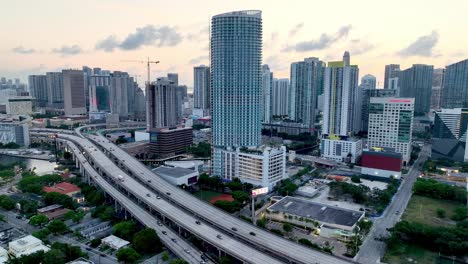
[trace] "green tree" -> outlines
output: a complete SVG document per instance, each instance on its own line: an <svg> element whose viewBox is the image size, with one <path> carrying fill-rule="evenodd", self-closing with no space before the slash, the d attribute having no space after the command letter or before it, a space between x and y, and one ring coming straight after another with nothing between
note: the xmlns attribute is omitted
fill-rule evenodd
<svg viewBox="0 0 468 264"><path fill-rule="evenodd" d="M24 214L29 215L35 214L37 212L38 206L37 202L32 200L33 201L26 200L22 200L19 202L21 206L21 210Z"/></svg>
<svg viewBox="0 0 468 264"><path fill-rule="evenodd" d="M160 240L154 229L146 228L136 233L133 239L133 245L134 247L139 253L144 254L150 254L160 252L163 246Z"/></svg>
<svg viewBox="0 0 468 264"><path fill-rule="evenodd" d="M72 158L72 154L70 152L66 151L65 151L63 155L63 158L66 160L71 160Z"/></svg>
<svg viewBox="0 0 468 264"><path fill-rule="evenodd" d="M67 196L67 195L56 192L50 192L45 195L44 198L45 203L49 205L54 204L58 204L62 205L66 208L68 208L72 209L76 208L76 204L71 197Z"/></svg>
<svg viewBox="0 0 468 264"><path fill-rule="evenodd" d="M128 248L125 248L118 250L116 254L118 261L130 264L135 263L136 263L141 256L140 255L139 253L132 248L130 247L126 247Z"/></svg>
<svg viewBox="0 0 468 264"><path fill-rule="evenodd" d="M51 248L54 249L61 251L64 255L65 259L66 262L71 261L77 259L81 257L87 257L87 254L83 252L79 246L75 246L68 244L56 242L52 244Z"/></svg>
<svg viewBox="0 0 468 264"><path fill-rule="evenodd" d="M26 255L24 255L18 258L10 258L8 261L9 264L37 264L42 262L44 258L45 253L41 250L32 254Z"/></svg>
<svg viewBox="0 0 468 264"><path fill-rule="evenodd" d="M138 229L136 223L133 221L124 221L119 223L118 223L113 226L113 234L125 240L131 240L133 236L134 236Z"/></svg>
<svg viewBox="0 0 468 264"><path fill-rule="evenodd" d="M0 207L1 207L6 210L11 210L15 208L15 202L11 197L4 195L0 195Z"/></svg>
<svg viewBox="0 0 468 264"><path fill-rule="evenodd" d="M48 224L47 229L52 233L56 234L60 233L64 233L68 231L69 230L68 228L63 221L57 220L53 220Z"/></svg>
<svg viewBox="0 0 468 264"><path fill-rule="evenodd" d="M361 181L359 176L358 175L354 175L351 177L351 181L355 183L360 183Z"/></svg>
<svg viewBox="0 0 468 264"><path fill-rule="evenodd" d="M446 216L446 211L442 209L438 208L436 212L438 218L445 218Z"/></svg>
<svg viewBox="0 0 468 264"><path fill-rule="evenodd" d="M456 221L462 221L468 218L468 208L461 206L462 207L458 207L454 210L454 214L451 218Z"/></svg>
<svg viewBox="0 0 468 264"><path fill-rule="evenodd" d="M33 216L29 219L29 223L32 225L36 226L44 224L48 222L49 220L46 216L42 214L38 214L38 215Z"/></svg>
<svg viewBox="0 0 468 264"><path fill-rule="evenodd" d="M215 202L214 205L215 206L230 213L233 213L239 210L240 209L240 205L239 202L235 201L230 202L230 201L219 200Z"/></svg>
<svg viewBox="0 0 468 264"><path fill-rule="evenodd" d="M235 191L231 193L233 194L232 195L233 199L237 201L242 204L250 199L249 194L247 192L241 191Z"/></svg>
<svg viewBox="0 0 468 264"><path fill-rule="evenodd" d="M94 248L98 247L101 243L101 239L95 238L97 239L92 239L90 242L90 246Z"/></svg>
<svg viewBox="0 0 468 264"><path fill-rule="evenodd" d="M33 231L32 235L37 238L44 241L45 240L46 240L51 233L48 228L44 228L34 232Z"/></svg>
<svg viewBox="0 0 468 264"><path fill-rule="evenodd" d="M257 220L256 223L257 226L261 228L266 228L266 226L268 222L268 220L266 218L262 217L262 218Z"/></svg>
<svg viewBox="0 0 468 264"><path fill-rule="evenodd" d="M284 223L283 225L283 229L284 231L289 233L290 232L293 230L293 225L292 225L288 223Z"/></svg>
<svg viewBox="0 0 468 264"><path fill-rule="evenodd" d="M168 261L170 257L168 252L166 251L165 250L162 254L161 259L164 261Z"/></svg>
<svg viewBox="0 0 468 264"><path fill-rule="evenodd" d="M65 254L61 251L57 249L51 249L51 250L45 253L44 256L42 263L45 264L61 264L66 263L65 256Z"/></svg>
<svg viewBox="0 0 468 264"><path fill-rule="evenodd" d="M181 259L177 259L179 258L175 259L174 259L169 262L169 264L188 264L185 260Z"/></svg>

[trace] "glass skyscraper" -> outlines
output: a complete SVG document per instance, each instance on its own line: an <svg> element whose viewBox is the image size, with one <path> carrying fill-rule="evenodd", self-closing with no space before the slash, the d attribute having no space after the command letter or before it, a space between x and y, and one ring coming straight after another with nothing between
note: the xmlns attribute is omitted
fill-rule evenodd
<svg viewBox="0 0 468 264"><path fill-rule="evenodd" d="M227 150L239 147L256 147L261 144L262 86L262 75L261 71L262 55L262 24L261 11L250 10L231 12L217 15L212 18L211 27L211 80L212 102L212 136L213 152L212 175L223 176L222 150Z"/></svg>
<svg viewBox="0 0 468 264"><path fill-rule="evenodd" d="M440 107L443 108L468 108L468 59L452 64L446 67L443 87L442 89Z"/></svg>
<svg viewBox="0 0 468 264"><path fill-rule="evenodd" d="M415 102L414 113L417 115L424 115L430 111L430 107L432 91L433 65L414 64L412 67L402 71L400 71L399 76L400 97L415 98Z"/></svg>

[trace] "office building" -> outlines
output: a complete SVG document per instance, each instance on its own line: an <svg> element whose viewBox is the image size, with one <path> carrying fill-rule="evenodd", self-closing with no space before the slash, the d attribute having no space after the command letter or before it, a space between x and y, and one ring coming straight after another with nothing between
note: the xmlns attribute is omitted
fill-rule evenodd
<svg viewBox="0 0 468 264"><path fill-rule="evenodd" d="M443 83L443 88L442 90L440 108L468 108L468 59L465 60L461 61L447 66L445 72Z"/></svg>
<svg viewBox="0 0 468 264"><path fill-rule="evenodd" d="M225 164L223 171L224 178L228 180L233 180L234 178L238 178L243 182L251 183L255 186L259 185L260 186L272 188L278 182L286 177L286 147L268 147L264 146L254 150L245 148L238 148L235 150L222 152L222 157Z"/></svg>
<svg viewBox="0 0 468 264"><path fill-rule="evenodd" d="M361 156L363 147L362 144L362 140L360 139L349 137L331 136L326 137L321 140L321 157L328 159L337 161L341 162L354 163L358 163Z"/></svg>
<svg viewBox="0 0 468 264"><path fill-rule="evenodd" d="M364 75L361 79L360 89L376 89L376 77L372 75L368 74L366 75Z"/></svg>
<svg viewBox="0 0 468 264"><path fill-rule="evenodd" d="M466 145L468 134L468 108L455 108L453 109L442 109L435 112L434 124L432 138L432 152L431 157L434 159L438 159L443 158L461 162L468 161L468 148L467 150Z"/></svg>
<svg viewBox="0 0 468 264"><path fill-rule="evenodd" d="M136 87L135 96L135 102L134 115L134 119L138 121L142 121L146 120L146 100L145 95L142 89L138 87Z"/></svg>
<svg viewBox="0 0 468 264"><path fill-rule="evenodd" d="M167 75L167 79L173 82L175 86L178 86L179 84L178 77L178 73L168 73Z"/></svg>
<svg viewBox="0 0 468 264"><path fill-rule="evenodd" d="M273 74L270 70L268 66L269 65L263 65L262 68L262 122L266 123L270 123L271 122L271 118L272 106L271 101L273 85Z"/></svg>
<svg viewBox="0 0 468 264"><path fill-rule="evenodd" d="M47 82L48 103L48 107L58 109L63 109L64 107L64 94L63 77L62 72L46 72Z"/></svg>
<svg viewBox="0 0 468 264"><path fill-rule="evenodd" d="M441 95L442 90L444 81L445 69L434 69L433 75L432 88L431 100L431 104L430 108L434 110L436 110L440 109L440 105Z"/></svg>
<svg viewBox="0 0 468 264"><path fill-rule="evenodd" d="M213 16L211 26L211 67L212 99L212 136L213 152L212 175L223 176L224 164L222 157L222 151L228 149L232 150L238 147L258 147L261 143L261 116L262 80L261 72L262 50L262 24L261 11L251 11L236 11Z"/></svg>
<svg viewBox="0 0 468 264"><path fill-rule="evenodd" d="M397 90L391 89L364 89L359 91L362 93L361 102L362 100L361 111L361 129L359 130L367 132L368 130L369 111L370 98L373 97L397 97Z"/></svg>
<svg viewBox="0 0 468 264"><path fill-rule="evenodd" d="M433 69L433 65L414 64L412 67L399 72L399 96L409 98L415 98L415 102L414 111L416 115L423 115L427 114L430 110L430 106L432 90Z"/></svg>
<svg viewBox="0 0 468 264"><path fill-rule="evenodd" d="M368 148L379 147L391 148L394 151L402 154L404 163L408 163L410 159L413 121L415 102L415 98L396 98L392 97L388 98L379 98L373 97L370 99L369 112L368 143Z"/></svg>
<svg viewBox="0 0 468 264"><path fill-rule="evenodd" d="M194 108L198 109L202 109L204 111L210 108L210 70L208 66L201 65L194 68L194 89L193 93L194 99Z"/></svg>
<svg viewBox="0 0 468 264"><path fill-rule="evenodd" d="M400 65L398 64L391 64L385 66L384 86L384 89L396 89L398 86L398 80L400 69Z"/></svg>
<svg viewBox="0 0 468 264"><path fill-rule="evenodd" d="M322 133L324 135L337 135L346 136L350 133L359 131L360 127L360 117L357 116L360 111L358 104L358 80L359 70L356 65L345 66L345 61L335 61L333 62L329 62L324 74L324 107Z"/></svg>
<svg viewBox="0 0 468 264"><path fill-rule="evenodd" d="M272 101L271 99L272 105L272 116L275 117L284 117L288 115L288 103L289 83L289 79L285 78L280 79L274 78L273 80Z"/></svg>
<svg viewBox="0 0 468 264"><path fill-rule="evenodd" d="M188 147L190 147L193 143L192 127L172 127L170 128L161 128L154 130L150 130L150 138L149 149L151 154L155 155L155 157L160 158L169 157L185 153Z"/></svg>
<svg viewBox="0 0 468 264"><path fill-rule="evenodd" d="M1 122L0 125L0 143L5 144L12 142L18 144L18 145L27 147L30 145L30 141L28 125L23 123L15 122Z"/></svg>
<svg viewBox="0 0 468 264"><path fill-rule="evenodd" d="M176 112L177 122L179 122L184 116L184 104L185 100L187 97L187 86L185 85L179 85L177 86L176 87ZM193 110L193 106L189 108Z"/></svg>
<svg viewBox="0 0 468 264"><path fill-rule="evenodd" d="M314 128L316 116L317 98L323 86L323 81L324 63L317 58L306 58L304 61L292 63L291 68L289 96L290 101L289 106L289 118L297 122L302 123L305 127Z"/></svg>
<svg viewBox="0 0 468 264"><path fill-rule="evenodd" d="M147 114L147 131L153 131L161 128L170 127L174 127L178 124L177 120L176 111L176 87L173 81L170 81L168 78L162 77L157 79L157 81L149 86L147 93L147 103L149 108Z"/></svg>
<svg viewBox="0 0 468 264"><path fill-rule="evenodd" d="M46 75L29 75L28 79L30 94L34 99L35 101L35 106L40 107L46 107L48 100L47 79Z"/></svg>
<svg viewBox="0 0 468 264"><path fill-rule="evenodd" d="M84 73L80 70L63 70L62 73L63 77L64 97L64 105L65 115L79 115L86 114L87 110L86 109L85 84Z"/></svg>
<svg viewBox="0 0 468 264"><path fill-rule="evenodd" d="M34 98L30 96L12 96L4 98L0 98L0 105L5 103L5 110L6 114L17 115L29 115L33 113L33 104Z"/></svg>

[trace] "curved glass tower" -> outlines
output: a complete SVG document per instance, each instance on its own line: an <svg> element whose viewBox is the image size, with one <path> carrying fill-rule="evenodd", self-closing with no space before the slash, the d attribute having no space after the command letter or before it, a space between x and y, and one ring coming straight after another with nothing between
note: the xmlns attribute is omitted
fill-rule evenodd
<svg viewBox="0 0 468 264"><path fill-rule="evenodd" d="M212 174L222 176L223 167L221 154L223 149L233 149L239 147L256 147L261 144L262 86L261 64L262 60L262 24L261 11L251 10L247 11L237 11L217 15L212 18L211 29L211 41L210 46L211 56L212 135L213 153Z"/></svg>

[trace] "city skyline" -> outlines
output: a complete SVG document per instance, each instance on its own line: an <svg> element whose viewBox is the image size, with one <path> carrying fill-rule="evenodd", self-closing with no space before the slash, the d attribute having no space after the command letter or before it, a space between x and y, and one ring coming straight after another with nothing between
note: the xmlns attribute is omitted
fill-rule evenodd
<svg viewBox="0 0 468 264"><path fill-rule="evenodd" d="M434 68L440 68L464 59L468 54L459 48L468 45L468 38L459 35L468 24L468 22L450 24L450 17L463 17L462 11L468 9L468 2L456 1L457 9L450 5L442 6L425 2L424 12L419 12L416 20L414 11L419 3L403 3L407 8L402 9L398 3L387 7L385 11L359 14L360 6L343 1L339 3L340 9L333 8L334 13L320 12L310 17L307 6L315 9L326 10L333 7L329 3L312 4L305 1L290 3L271 3L266 1L225 3L196 3L180 1L168 3L156 1L140 1L136 3L128 1L105 1L86 4L78 3L66 3L50 0L38 3L22 1L4 4L6 12L0 24L3 33L9 36L0 45L0 55L4 63L0 68L0 75L10 78L18 77L26 81L29 74L43 74L48 71L70 68L80 69L84 65L128 72L132 76L138 75L140 85L146 78L144 65L122 62L127 59L142 59L148 57L162 61L152 72L153 80L170 72L179 72L180 83L193 87L193 67L202 64L208 65L208 27L211 16L233 10L256 9L262 10L264 22L263 64L268 64L276 78L288 78L290 63L312 56L327 62L339 59L344 50L349 50L355 64L359 64L362 75L371 74L377 77L378 87L383 87L384 65L393 63L400 64L403 69L419 63L434 65ZM187 8L177 10L178 15L174 16L173 8L182 4ZM67 23L81 17L87 17L79 23ZM320 19L326 19L328 23L315 26ZM329 16L338 16L343 19L330 21ZM282 15L285 10L295 13L287 16ZM280 21L274 18L279 16L283 17ZM73 14L69 14L68 9L73 9Z"/></svg>

